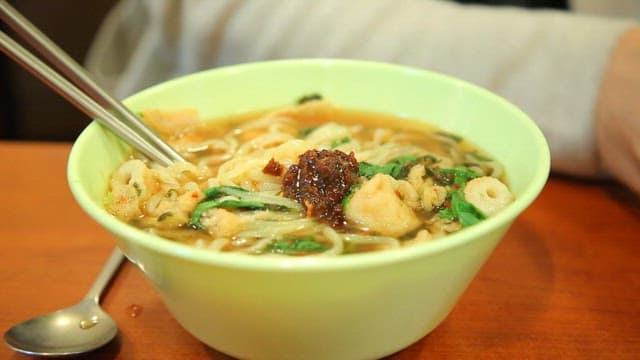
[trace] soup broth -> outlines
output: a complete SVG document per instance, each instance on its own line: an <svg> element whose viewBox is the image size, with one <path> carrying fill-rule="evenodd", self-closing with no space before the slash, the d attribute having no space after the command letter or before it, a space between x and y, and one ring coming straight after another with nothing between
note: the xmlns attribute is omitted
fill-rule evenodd
<svg viewBox="0 0 640 360"><path fill-rule="evenodd" d="M149 110L142 113L143 118L172 144L189 162L164 167L144 160L134 155L119 167L112 176L105 206L111 213L134 226L171 240L216 251L281 256L338 255L398 248L426 241L433 241L491 216L512 202L513 196L507 186L501 165L468 141L426 123L384 114L377 114L338 107L325 100L314 99L281 109L243 114L202 122L194 110L172 111Z"/></svg>

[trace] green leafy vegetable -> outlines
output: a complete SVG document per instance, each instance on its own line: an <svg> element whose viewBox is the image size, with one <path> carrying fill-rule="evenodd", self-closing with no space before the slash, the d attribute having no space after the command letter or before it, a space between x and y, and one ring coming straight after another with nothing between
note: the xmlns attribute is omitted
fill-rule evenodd
<svg viewBox="0 0 640 360"><path fill-rule="evenodd" d="M464 226L472 225L486 218L486 216L472 204L466 201L464 197L463 189L468 181L479 176L479 175L471 170L464 167L454 167L456 168L430 169L431 175L438 184L444 186L450 186L451 189L448 194L448 205L437 213L439 217L452 220L458 220Z"/></svg>
<svg viewBox="0 0 640 360"><path fill-rule="evenodd" d="M431 175L438 184L443 186L456 184L461 187L465 185L468 181L479 176L479 175L474 172L473 171L463 167L454 167L456 168L432 169L431 171Z"/></svg>
<svg viewBox="0 0 640 360"><path fill-rule="evenodd" d="M230 186L220 186L208 188L204 192L205 199L209 199L216 198L222 195L236 195L240 192L246 193L250 191L241 187L234 186Z"/></svg>
<svg viewBox="0 0 640 360"><path fill-rule="evenodd" d="M389 171L384 168L384 166L379 166L365 162L360 162L358 165L358 173L360 176L364 176L368 178L372 178L375 174L380 173L384 173L388 174Z"/></svg>
<svg viewBox="0 0 640 360"><path fill-rule="evenodd" d="M439 217L443 219L454 220L456 219L456 215L453 211L451 207L445 207L437 213Z"/></svg>
<svg viewBox="0 0 640 360"><path fill-rule="evenodd" d="M200 229L205 229L201 222L202 215L208 210L214 208L230 208L251 210L260 209L267 209L279 211L303 211L302 206L293 200L274 195L250 191L241 187L233 186L218 186L209 188L204 191L204 199L199 203L191 214L190 225L195 228Z"/></svg>
<svg viewBox="0 0 640 360"><path fill-rule="evenodd" d="M353 196L356 191L362 186L362 183L356 183L351 186L347 195L342 199L341 204L344 210L345 207L346 208L347 205Z"/></svg>
<svg viewBox="0 0 640 360"><path fill-rule="evenodd" d="M408 155L400 157L389 162L384 165L380 166L364 162L359 162L359 175L370 178L379 173L386 174L398 179L406 176L410 167L417 163L418 157Z"/></svg>
<svg viewBox="0 0 640 360"><path fill-rule="evenodd" d="M453 192L451 198L451 205L454 212L458 217L463 226L466 226L474 224L486 218L484 214L473 205L465 200L464 196L461 190L456 190L458 191Z"/></svg>
<svg viewBox="0 0 640 360"><path fill-rule="evenodd" d="M438 212L438 216L442 218L453 220L458 219L463 226L467 226L475 224L487 218L486 216L472 204L465 200L462 190L458 189L459 190L452 191L449 195L449 207L446 207Z"/></svg>
<svg viewBox="0 0 640 360"><path fill-rule="evenodd" d="M324 251L330 248L329 245L318 242L311 236L310 236L288 240L277 240L267 247L267 252L288 255L302 255L310 253L315 253Z"/></svg>
<svg viewBox="0 0 640 360"><path fill-rule="evenodd" d="M199 203L196 207L192 213L190 221L190 225L195 228L203 230L205 229L201 222L201 218L204 213L208 210L214 208L233 208L256 209L261 209L267 207L263 203L247 201L237 200L207 200Z"/></svg>
<svg viewBox="0 0 640 360"><path fill-rule="evenodd" d="M301 205L295 201L287 198L266 193L256 192L250 191L241 187L233 186L219 186L207 189L203 192L205 197L203 201L207 200L216 199L224 195L233 197L245 201L262 203L268 208L274 210L283 210L304 211Z"/></svg>

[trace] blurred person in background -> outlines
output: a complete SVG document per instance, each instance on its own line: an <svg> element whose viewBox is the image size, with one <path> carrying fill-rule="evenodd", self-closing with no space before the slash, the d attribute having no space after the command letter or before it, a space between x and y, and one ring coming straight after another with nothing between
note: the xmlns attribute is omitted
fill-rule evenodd
<svg viewBox="0 0 640 360"><path fill-rule="evenodd" d="M538 124L549 141L554 171L575 176L593 178L612 177L640 195L640 23L640 0L569 0L570 11L462 4L448 1L413 0L324 0L320 1L240 0L193 1L185 0L121 0L105 19L89 52L86 66L99 82L121 98L153 84L196 71L238 63L289 58L345 58L380 61L417 67L448 74L482 86L503 96L523 109Z"/></svg>

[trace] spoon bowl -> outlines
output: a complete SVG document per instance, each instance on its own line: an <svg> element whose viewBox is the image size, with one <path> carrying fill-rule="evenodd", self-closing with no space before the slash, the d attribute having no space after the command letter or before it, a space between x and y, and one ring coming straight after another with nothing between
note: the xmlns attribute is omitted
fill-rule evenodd
<svg viewBox="0 0 640 360"><path fill-rule="evenodd" d="M93 299L86 299L73 306L27 320L7 331L3 337L8 346L16 351L29 355L48 356L56 356L75 355L97 349L112 340L118 332L117 326L113 319L101 309Z"/></svg>
<svg viewBox="0 0 640 360"><path fill-rule="evenodd" d="M110 342L118 334L118 327L114 320L100 308L99 301L102 293L116 273L125 256L116 248L102 269L91 288L80 302L73 306L29 319L9 329L4 335L4 341L9 347L18 352L29 355L46 356L60 356L75 355L92 351Z"/></svg>

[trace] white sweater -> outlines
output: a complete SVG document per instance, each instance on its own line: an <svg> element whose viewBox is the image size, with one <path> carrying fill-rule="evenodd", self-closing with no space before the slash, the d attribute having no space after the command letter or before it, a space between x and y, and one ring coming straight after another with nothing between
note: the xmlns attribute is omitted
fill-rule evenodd
<svg viewBox="0 0 640 360"><path fill-rule="evenodd" d="M600 81L608 56L620 34L634 25L634 21L574 14L558 11L461 5L449 2L422 0L325 0L319 1L245 0L122 0L105 20L89 53L87 67L97 80L119 97L124 97L150 85L181 75L208 68L251 61L301 57L330 57L374 60L408 65L450 74L492 90L518 105L534 119L547 137L551 148L553 170L590 177L599 173L593 129L594 117L593 111Z"/></svg>

